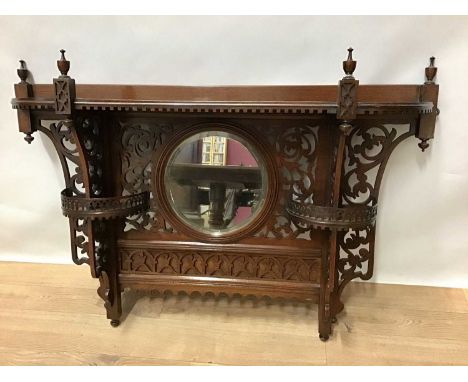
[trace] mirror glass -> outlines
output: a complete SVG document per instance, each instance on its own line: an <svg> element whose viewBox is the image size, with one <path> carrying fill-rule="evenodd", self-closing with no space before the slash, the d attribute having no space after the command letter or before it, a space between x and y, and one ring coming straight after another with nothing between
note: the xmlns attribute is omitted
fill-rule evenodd
<svg viewBox="0 0 468 382"><path fill-rule="evenodd" d="M266 170L254 148L237 135L220 131L209 131L196 134L183 141L174 151L171 156L164 174L166 194L176 214L188 225L194 229L213 235L220 235L237 230L249 224L261 208L264 201L268 184Z"/></svg>

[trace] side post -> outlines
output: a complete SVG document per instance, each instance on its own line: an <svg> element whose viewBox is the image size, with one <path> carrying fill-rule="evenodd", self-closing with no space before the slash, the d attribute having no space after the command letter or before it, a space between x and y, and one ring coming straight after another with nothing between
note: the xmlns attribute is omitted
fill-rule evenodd
<svg viewBox="0 0 468 382"><path fill-rule="evenodd" d="M84 189L84 196L88 198L100 197L109 195L103 195L104 183L102 176L103 147L101 143L102 133L98 126L90 126L88 121L84 120L80 123L74 112L74 103L76 96L74 80L67 75L71 64L65 57L65 50L61 50L61 58L56 62L61 75L53 80L55 96L55 114L65 116L65 123L69 128L78 153L80 173ZM87 261L90 266L92 276L99 279L100 285L97 290L99 296L103 299L107 314L107 318L111 320L111 325L115 327L119 325L122 311L121 304L121 290L118 278L118 262L115 244L114 222L109 221L83 218L83 234L87 238L85 251L88 255ZM80 219L70 218L71 230Z"/></svg>
<svg viewBox="0 0 468 382"><path fill-rule="evenodd" d="M339 135L334 163L334 170L333 181L331 188L330 206L336 208L341 206L341 180L343 172L343 165L346 147L346 138L352 130L351 122L356 118L357 106L357 93L359 81L353 77L353 73L356 67L356 62L352 57L353 48L349 48L347 61L343 61L343 69L346 75L339 83L337 106L337 119L339 122ZM331 324L336 321L333 296L335 287L336 267L336 262L338 255L337 228L330 228L329 235L329 247L326 267L324 269L321 285L322 292L320 297L319 314L319 336L322 341L326 341L331 333Z"/></svg>

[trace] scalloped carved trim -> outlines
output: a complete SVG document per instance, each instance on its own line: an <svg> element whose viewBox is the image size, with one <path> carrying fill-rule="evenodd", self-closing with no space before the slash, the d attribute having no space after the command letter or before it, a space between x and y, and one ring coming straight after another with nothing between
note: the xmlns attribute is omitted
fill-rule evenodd
<svg viewBox="0 0 468 382"><path fill-rule="evenodd" d="M270 298L290 301L294 300L302 302L306 301L309 302L318 303L319 299L319 285L310 283L261 279L249 280L244 279L210 278L208 283L206 277L195 277L175 275L120 273L119 278L122 288L130 288L132 289L146 291L153 295L169 292L174 293L184 293L191 295L195 293L199 293L203 295L211 294L216 296L221 295L226 295L231 298L235 296L240 296L244 298L252 296L259 299L266 298Z"/></svg>

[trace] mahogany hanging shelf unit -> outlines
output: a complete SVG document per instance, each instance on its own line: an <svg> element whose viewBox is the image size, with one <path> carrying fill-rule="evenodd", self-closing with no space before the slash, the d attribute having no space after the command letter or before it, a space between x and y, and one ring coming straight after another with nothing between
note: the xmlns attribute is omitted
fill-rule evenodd
<svg viewBox="0 0 468 382"><path fill-rule="evenodd" d="M425 71L426 81L423 85L360 85L353 75L356 65L350 47L347 60L343 62L344 76L337 86L253 86L209 87L119 85L77 85L68 74L70 64L63 52L57 63L60 74L51 84L32 84L28 82L29 71L22 60L12 106L18 112L19 129L30 144L35 130L44 133L53 143L63 168L65 187L61 194L63 214L69 218L72 260L77 264L87 263L100 284L98 291L113 327L119 325L122 312L121 298L124 288L151 290L191 291L278 297L318 302L319 335L322 340L328 339L337 315L343 308L340 297L347 283L356 278L370 280L373 270L378 194L386 163L397 144L412 136L419 138L419 147L424 151L433 137L437 113L438 86L433 82L437 71L432 57Z"/></svg>

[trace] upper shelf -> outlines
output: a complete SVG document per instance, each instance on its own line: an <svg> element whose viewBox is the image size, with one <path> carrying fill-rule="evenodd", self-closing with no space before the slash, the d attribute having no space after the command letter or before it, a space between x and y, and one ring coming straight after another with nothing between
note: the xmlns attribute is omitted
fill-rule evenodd
<svg viewBox="0 0 468 382"><path fill-rule="evenodd" d="M228 113L305 114L336 114L338 94L338 87L330 85L318 86L237 86L203 87L172 86L122 85L76 85L76 95L74 106L76 110L101 110L155 112ZM430 102L421 100L421 85L360 85L357 93L358 105L357 114L393 113L430 113L434 105ZM33 97L16 98L11 101L14 109L49 110L53 111L55 107L55 95L53 85L31 85Z"/></svg>
<svg viewBox="0 0 468 382"><path fill-rule="evenodd" d="M427 82L423 85L362 85L352 76L357 63L352 58L352 51L350 47L348 59L342 63L346 76L340 81L340 85L296 86L161 86L135 85L75 85L75 81L67 75L71 64L65 58L63 49L61 59L56 62L62 75L55 79L53 84L41 84L33 85L26 82L29 73L22 60L18 74L22 81L14 86L16 97L12 101L13 108L21 110L38 110L55 111L59 114L65 114L57 109L62 97L67 101L66 110L93 110L177 113L223 113L246 114L338 114L342 108L346 108L347 96L341 93L349 84L354 104L355 115L368 115L385 113L406 114L425 114L433 112L436 106L433 96L427 97L428 87L437 88L433 81L436 71L433 59L426 69ZM436 89L428 92L437 93Z"/></svg>

